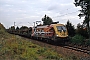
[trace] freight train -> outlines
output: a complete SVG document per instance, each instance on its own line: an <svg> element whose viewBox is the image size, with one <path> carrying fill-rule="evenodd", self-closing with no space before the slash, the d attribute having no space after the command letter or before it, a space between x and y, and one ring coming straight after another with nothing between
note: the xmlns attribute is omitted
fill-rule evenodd
<svg viewBox="0 0 90 60"><path fill-rule="evenodd" d="M57 43L61 42L65 42L69 41L68 33L67 29L64 24L52 24L48 25L39 25L35 27L31 27L27 29L26 27L26 29L22 29L16 30L13 31L9 29L8 32L11 33L21 35L27 37L36 39L41 40L50 41L59 42Z"/></svg>

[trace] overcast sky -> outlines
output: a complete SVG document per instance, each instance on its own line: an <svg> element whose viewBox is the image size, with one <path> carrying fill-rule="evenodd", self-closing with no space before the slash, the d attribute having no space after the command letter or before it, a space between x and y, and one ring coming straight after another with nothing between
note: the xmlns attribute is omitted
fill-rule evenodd
<svg viewBox="0 0 90 60"><path fill-rule="evenodd" d="M83 20L84 19L79 19L79 17L77 16L79 13L79 11L77 11L81 8L79 7L75 7L74 3L73 5L74 1L75 0L0 0L0 22L7 28L15 24L13 23L15 22L17 23L15 23L17 27L18 26L25 26L23 25L30 27L28 26L33 26L33 22L37 21L41 21L41 20L44 16L45 14L53 19L53 21L59 21L59 23L61 23L66 24L67 20L71 20L69 21L74 25L78 24L80 21L80 24Z"/></svg>

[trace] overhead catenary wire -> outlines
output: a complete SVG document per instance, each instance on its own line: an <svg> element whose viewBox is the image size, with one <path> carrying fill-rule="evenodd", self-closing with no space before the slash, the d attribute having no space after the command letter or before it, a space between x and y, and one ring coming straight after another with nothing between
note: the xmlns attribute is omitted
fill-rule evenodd
<svg viewBox="0 0 90 60"><path fill-rule="evenodd" d="M73 8L66 8L68 9L61 10L58 12L68 11L69 10ZM59 14L60 14L61 13L59 13Z"/></svg>
<svg viewBox="0 0 90 60"><path fill-rule="evenodd" d="M66 15L71 14L78 12L79 11L73 11L75 12L71 12L66 14L61 14L63 15L52 17L54 18L61 17Z"/></svg>

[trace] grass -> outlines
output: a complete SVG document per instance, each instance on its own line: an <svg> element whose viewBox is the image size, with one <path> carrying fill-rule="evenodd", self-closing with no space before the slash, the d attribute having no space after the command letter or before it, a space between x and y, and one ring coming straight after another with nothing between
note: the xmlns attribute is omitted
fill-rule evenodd
<svg viewBox="0 0 90 60"><path fill-rule="evenodd" d="M73 56L71 57L67 57L69 58L62 56L63 55L56 53L58 52L54 52L56 51L49 48L41 47L38 45L34 44L30 41L23 38L19 36L12 35L7 33L6 35L1 35L4 37L0 38L0 59L3 60L68 60L66 59L71 60L72 60Z"/></svg>
<svg viewBox="0 0 90 60"><path fill-rule="evenodd" d="M30 41L29 40L25 40L25 39L19 36L12 35L7 33L8 32L4 32L3 29L0 34L0 59L3 60L43 60L41 59L46 60L54 60L52 59L56 60L57 59L58 60L63 56L57 53L52 50L42 47L41 47L38 45L34 44Z"/></svg>

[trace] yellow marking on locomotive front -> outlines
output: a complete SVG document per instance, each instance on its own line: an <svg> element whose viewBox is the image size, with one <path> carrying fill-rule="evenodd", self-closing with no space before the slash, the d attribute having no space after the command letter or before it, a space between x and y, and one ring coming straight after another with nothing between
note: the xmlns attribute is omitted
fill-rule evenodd
<svg viewBox="0 0 90 60"><path fill-rule="evenodd" d="M65 26L62 24L55 24L53 25L55 32L55 34L59 36L57 37L67 37L68 34L66 29L65 33L64 31L59 32L61 31L58 31L56 26Z"/></svg>

